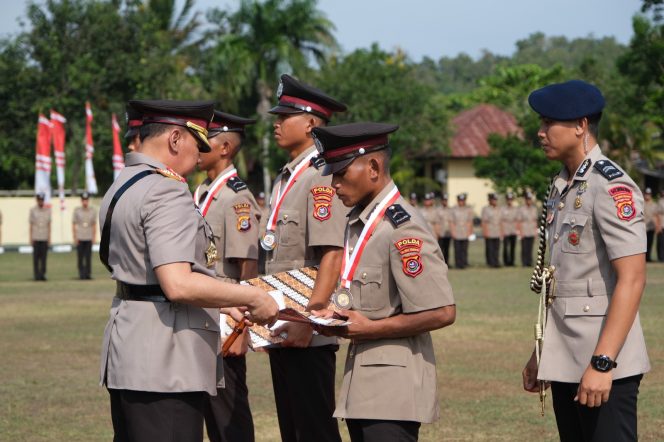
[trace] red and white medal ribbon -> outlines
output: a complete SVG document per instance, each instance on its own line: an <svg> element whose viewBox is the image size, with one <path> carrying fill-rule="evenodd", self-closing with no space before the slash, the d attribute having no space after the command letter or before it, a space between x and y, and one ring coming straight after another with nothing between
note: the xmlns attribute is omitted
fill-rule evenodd
<svg viewBox="0 0 664 442"><path fill-rule="evenodd" d="M314 150L298 163L283 188L280 181L278 191L274 193L276 196L273 206L271 202L271 212L269 216L266 228L268 232L275 231L279 211L285 197L299 177L307 168L310 164L311 159L319 153L315 150Z"/></svg>
<svg viewBox="0 0 664 442"><path fill-rule="evenodd" d="M395 202L401 196L398 189L395 185L389 192L378 204L370 216L361 232L352 254L349 254L349 242L348 227L347 231L341 270L341 279L340 283L341 287L349 290L352 284L353 276L359 263L362 254L365 247L377 226L382 219L387 208Z"/></svg>
<svg viewBox="0 0 664 442"><path fill-rule="evenodd" d="M199 203L199 193L201 186L198 186L194 193L194 200L196 205L199 209L203 217L205 217L213 199L219 192L230 178L237 177L237 171L233 166L229 171L218 177L213 181L207 191L207 194L203 202Z"/></svg>

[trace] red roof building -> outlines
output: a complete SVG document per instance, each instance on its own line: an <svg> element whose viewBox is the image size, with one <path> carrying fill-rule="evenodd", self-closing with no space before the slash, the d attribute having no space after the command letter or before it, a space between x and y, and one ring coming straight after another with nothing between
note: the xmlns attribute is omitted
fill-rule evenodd
<svg viewBox="0 0 664 442"><path fill-rule="evenodd" d="M462 112L452 120L452 125L456 130L450 142L450 158L473 158L479 156L487 156L490 150L487 139L490 134L497 134L505 136L511 134L523 136L523 131L518 125L513 115L491 104L482 104Z"/></svg>

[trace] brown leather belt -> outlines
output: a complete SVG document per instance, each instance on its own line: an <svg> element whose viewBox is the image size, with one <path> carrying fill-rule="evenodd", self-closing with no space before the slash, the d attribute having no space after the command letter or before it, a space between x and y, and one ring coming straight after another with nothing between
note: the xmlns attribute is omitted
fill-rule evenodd
<svg viewBox="0 0 664 442"><path fill-rule="evenodd" d="M138 285L128 284L121 281L116 281L116 294L115 296L122 300L153 302L171 302L165 295L160 285Z"/></svg>

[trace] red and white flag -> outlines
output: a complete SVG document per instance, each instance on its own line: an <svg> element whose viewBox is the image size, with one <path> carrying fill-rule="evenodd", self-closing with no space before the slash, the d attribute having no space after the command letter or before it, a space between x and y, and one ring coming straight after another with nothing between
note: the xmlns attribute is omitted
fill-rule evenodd
<svg viewBox="0 0 664 442"><path fill-rule="evenodd" d="M86 192L93 194L97 194L98 190L93 165L93 160L94 146L92 136L92 126L93 116L90 103L86 101L86 127L85 164L86 186Z"/></svg>
<svg viewBox="0 0 664 442"><path fill-rule="evenodd" d="M56 169L58 189L61 210L65 211L65 195L64 191L65 173L65 137L66 139L65 128L66 118L62 115L54 110L51 110L50 117L52 138L56 163Z"/></svg>
<svg viewBox="0 0 664 442"><path fill-rule="evenodd" d="M113 112L112 117L112 127L113 149L113 153L112 160L114 175L115 180L125 166L122 148L119 137L120 127L117 121L116 115Z"/></svg>
<svg viewBox="0 0 664 442"><path fill-rule="evenodd" d="M43 193L45 197L44 203L46 207L50 207L51 188L50 184L51 164L50 150L51 138L51 123L43 114L39 114L36 142L35 184L35 194Z"/></svg>

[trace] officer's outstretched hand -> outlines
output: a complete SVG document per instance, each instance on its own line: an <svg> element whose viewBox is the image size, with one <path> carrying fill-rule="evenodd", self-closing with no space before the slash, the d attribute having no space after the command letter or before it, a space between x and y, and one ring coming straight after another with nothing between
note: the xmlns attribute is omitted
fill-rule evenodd
<svg viewBox="0 0 664 442"><path fill-rule="evenodd" d="M604 403L608 401L610 392L612 385L612 375L611 371L604 373L596 370L588 366L582 378L577 391L577 394L574 400L579 402L579 404L587 406L591 408L600 406Z"/></svg>
<svg viewBox="0 0 664 442"><path fill-rule="evenodd" d="M313 337L313 327L307 324L292 322L286 322L286 323L272 331L272 336L282 336L285 340L280 344L284 347L294 347L303 348L308 347Z"/></svg>
<svg viewBox="0 0 664 442"><path fill-rule="evenodd" d="M538 372L536 355L534 351L531 356L522 372L523 383L523 387L526 391L535 393L539 391L539 385L537 377Z"/></svg>
<svg viewBox="0 0 664 442"><path fill-rule="evenodd" d="M256 288L256 295L252 297L252 301L247 307L249 314L249 318L251 321L260 325L266 325L270 326L276 322L279 309L275 300L264 290Z"/></svg>

